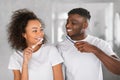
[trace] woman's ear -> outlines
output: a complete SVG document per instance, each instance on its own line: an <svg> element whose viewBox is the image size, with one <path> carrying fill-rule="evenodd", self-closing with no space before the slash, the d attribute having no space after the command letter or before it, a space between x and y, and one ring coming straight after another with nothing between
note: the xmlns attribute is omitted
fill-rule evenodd
<svg viewBox="0 0 120 80"><path fill-rule="evenodd" d="M22 33L22 35L26 40L26 33Z"/></svg>

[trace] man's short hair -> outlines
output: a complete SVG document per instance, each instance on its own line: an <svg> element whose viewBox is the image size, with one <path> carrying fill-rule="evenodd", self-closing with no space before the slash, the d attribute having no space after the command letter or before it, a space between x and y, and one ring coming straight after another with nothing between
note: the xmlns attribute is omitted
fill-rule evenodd
<svg viewBox="0 0 120 80"><path fill-rule="evenodd" d="M77 14L86 18L89 20L90 20L91 16L89 11L83 8L75 8L68 12L68 15L73 14Z"/></svg>

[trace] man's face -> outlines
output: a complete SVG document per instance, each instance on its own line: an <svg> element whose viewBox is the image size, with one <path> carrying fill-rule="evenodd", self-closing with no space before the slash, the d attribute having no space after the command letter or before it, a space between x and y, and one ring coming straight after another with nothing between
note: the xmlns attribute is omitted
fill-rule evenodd
<svg viewBox="0 0 120 80"><path fill-rule="evenodd" d="M80 36L82 34L84 34L84 30L86 29L87 25L86 26L87 22L86 19L83 17L77 14L70 14L68 17L66 25L66 29L67 35L71 37Z"/></svg>

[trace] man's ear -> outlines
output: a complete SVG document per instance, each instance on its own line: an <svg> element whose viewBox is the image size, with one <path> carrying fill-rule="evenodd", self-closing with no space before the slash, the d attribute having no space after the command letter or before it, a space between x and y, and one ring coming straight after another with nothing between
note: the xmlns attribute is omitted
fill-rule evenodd
<svg viewBox="0 0 120 80"><path fill-rule="evenodd" d="M83 24L83 28L86 29L88 26L88 22L86 22Z"/></svg>

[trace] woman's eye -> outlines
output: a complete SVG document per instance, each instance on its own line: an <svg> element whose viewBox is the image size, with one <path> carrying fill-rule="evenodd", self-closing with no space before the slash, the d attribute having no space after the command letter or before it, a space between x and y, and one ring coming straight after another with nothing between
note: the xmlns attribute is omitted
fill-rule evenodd
<svg viewBox="0 0 120 80"><path fill-rule="evenodd" d="M40 31L43 31L45 29L40 29Z"/></svg>
<svg viewBox="0 0 120 80"><path fill-rule="evenodd" d="M44 31L44 28L40 28L40 31Z"/></svg>
<svg viewBox="0 0 120 80"><path fill-rule="evenodd" d="M37 32L37 30L33 30L33 32Z"/></svg>

